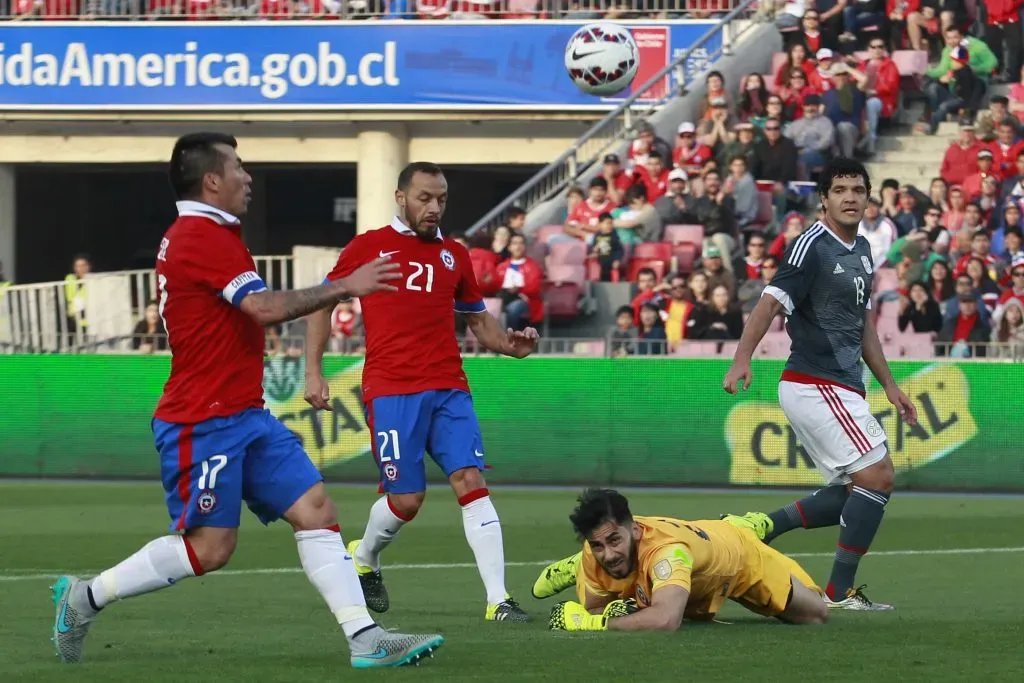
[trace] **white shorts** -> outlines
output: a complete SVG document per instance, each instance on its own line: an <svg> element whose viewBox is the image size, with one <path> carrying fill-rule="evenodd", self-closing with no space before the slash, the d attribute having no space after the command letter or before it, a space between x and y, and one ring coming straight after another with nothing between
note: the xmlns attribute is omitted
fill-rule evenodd
<svg viewBox="0 0 1024 683"><path fill-rule="evenodd" d="M809 384L781 380L778 391L780 404L797 438L828 484L851 483L849 474L862 470L882 460L887 455L885 431L873 416L865 398L848 389L830 384Z"/></svg>

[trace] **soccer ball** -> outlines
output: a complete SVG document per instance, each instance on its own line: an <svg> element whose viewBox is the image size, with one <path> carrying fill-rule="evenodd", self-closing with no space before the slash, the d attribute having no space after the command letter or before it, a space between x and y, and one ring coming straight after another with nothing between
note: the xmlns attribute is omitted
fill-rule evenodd
<svg viewBox="0 0 1024 683"><path fill-rule="evenodd" d="M568 42L565 51L564 62L570 77L579 89L586 93L596 95L611 95L621 92L631 84L637 74L639 58L637 45L629 31L620 25L607 22L602 22L587 25L577 30Z"/></svg>

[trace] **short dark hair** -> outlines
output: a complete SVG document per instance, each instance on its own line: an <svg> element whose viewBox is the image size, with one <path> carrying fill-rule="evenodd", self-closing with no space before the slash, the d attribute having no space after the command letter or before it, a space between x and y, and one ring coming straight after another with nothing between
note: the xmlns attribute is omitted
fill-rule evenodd
<svg viewBox="0 0 1024 683"><path fill-rule="evenodd" d="M737 154L729 157L729 165L737 161L742 161L746 165L748 165L746 156L741 154Z"/></svg>
<svg viewBox="0 0 1024 683"><path fill-rule="evenodd" d="M589 183L589 188L599 187L606 190L608 189L608 182L604 177L598 176L592 179Z"/></svg>
<svg viewBox="0 0 1024 683"><path fill-rule="evenodd" d="M990 103L995 104L1000 104L1006 106L1009 104L1009 100L1006 96L1000 95L996 95L990 98Z"/></svg>
<svg viewBox="0 0 1024 683"><path fill-rule="evenodd" d="M982 229L978 229L971 237L972 241L980 237L990 240L991 239L987 232Z"/></svg>
<svg viewBox="0 0 1024 683"><path fill-rule="evenodd" d="M431 162L413 162L404 167L398 176L397 185L397 189L401 191L407 190L410 185L413 178L416 173L422 173L433 176L443 175L443 171L439 165Z"/></svg>
<svg viewBox="0 0 1024 683"><path fill-rule="evenodd" d="M871 185L867 170L862 163L854 159L843 157L838 157L831 160L820 173L817 190L819 195L823 197L827 196L835 179L842 178L860 177L864 179L867 195L871 194Z"/></svg>
<svg viewBox="0 0 1024 683"><path fill-rule="evenodd" d="M520 207L514 206L508 210L507 215L507 219L509 220L523 216L527 214L527 211Z"/></svg>
<svg viewBox="0 0 1024 683"><path fill-rule="evenodd" d="M602 212L598 218L599 222L602 222L606 220L615 220L612 214L608 212Z"/></svg>
<svg viewBox="0 0 1024 683"><path fill-rule="evenodd" d="M91 264L92 260L88 253L81 252L80 253L76 253L73 257L71 261L72 265L80 260L84 260Z"/></svg>
<svg viewBox="0 0 1024 683"><path fill-rule="evenodd" d="M665 158L661 152L657 150L653 150L648 153L648 159L657 159L663 162Z"/></svg>
<svg viewBox="0 0 1024 683"><path fill-rule="evenodd" d="M520 239L526 242L526 236L519 232L513 231L509 238L509 243L514 240Z"/></svg>
<svg viewBox="0 0 1024 683"><path fill-rule="evenodd" d="M1012 234L1016 236L1024 241L1024 231L1018 226L1009 226L1004 229L1004 238Z"/></svg>
<svg viewBox="0 0 1024 683"><path fill-rule="evenodd" d="M573 194L577 194L581 196L585 194L582 188L574 185L570 187L567 191L567 196Z"/></svg>
<svg viewBox="0 0 1024 683"><path fill-rule="evenodd" d="M642 267L637 272L637 280L642 275L646 275L648 274L657 279L657 274L653 268L647 267Z"/></svg>
<svg viewBox="0 0 1024 683"><path fill-rule="evenodd" d="M606 522L611 521L620 526L632 523L633 518L626 498L616 490L588 488L583 491L577 499L577 506L569 517L575 532L581 540L588 538L592 532Z"/></svg>
<svg viewBox="0 0 1024 683"><path fill-rule="evenodd" d="M623 305L618 308L616 312L615 317L617 318L622 315L628 315L632 318L634 315L634 311L631 306L627 305Z"/></svg>
<svg viewBox="0 0 1024 683"><path fill-rule="evenodd" d="M945 33L957 32L962 34L962 31L956 23L953 23L945 29Z"/></svg>
<svg viewBox="0 0 1024 683"><path fill-rule="evenodd" d="M746 234L746 242L748 245L750 241L755 238L760 238L764 241L767 241L765 236L763 232L759 230L752 230Z"/></svg>
<svg viewBox="0 0 1024 683"><path fill-rule="evenodd" d="M762 269L769 262L778 267L779 263L779 259L774 256L770 255L765 257L762 261Z"/></svg>
<svg viewBox="0 0 1024 683"><path fill-rule="evenodd" d="M629 187L624 194L624 202L628 204L637 199L642 198L646 199L647 193L646 185L641 180L638 183Z"/></svg>
<svg viewBox="0 0 1024 683"><path fill-rule="evenodd" d="M225 158L214 146L221 144L237 149L237 141L235 137L226 133L212 132L198 132L179 137L173 148L168 175L173 190L178 200L194 198L201 193L204 176L208 173L222 173Z"/></svg>

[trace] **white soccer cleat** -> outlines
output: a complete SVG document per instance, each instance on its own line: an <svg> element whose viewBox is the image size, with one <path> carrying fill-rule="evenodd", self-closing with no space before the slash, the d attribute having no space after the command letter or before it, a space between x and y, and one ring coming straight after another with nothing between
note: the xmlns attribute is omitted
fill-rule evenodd
<svg viewBox="0 0 1024 683"><path fill-rule="evenodd" d="M893 605L882 603L873 602L864 595L863 590L867 586L861 586L855 589L853 588L848 589L845 599L833 601L826 596L823 598L828 608L836 610L867 611L889 611L894 609Z"/></svg>
<svg viewBox="0 0 1024 683"><path fill-rule="evenodd" d="M81 659L84 641L95 615L88 615L76 608L72 601L72 596L86 589L86 583L74 576L61 576L51 588L53 601L56 609L52 640L62 663L78 663Z"/></svg>

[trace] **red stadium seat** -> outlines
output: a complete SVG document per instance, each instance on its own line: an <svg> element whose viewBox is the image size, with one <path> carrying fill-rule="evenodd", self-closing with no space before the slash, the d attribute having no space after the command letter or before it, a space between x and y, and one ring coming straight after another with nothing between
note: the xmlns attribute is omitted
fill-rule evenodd
<svg viewBox="0 0 1024 683"><path fill-rule="evenodd" d="M586 262L586 272L587 280L594 282L601 281L601 267L599 262L596 257L589 257ZM612 270L610 281L613 282L619 282L621 278L621 274L620 271Z"/></svg>
<svg viewBox="0 0 1024 683"><path fill-rule="evenodd" d="M548 239L554 235L564 233L564 227L560 224L553 224L539 227L532 233L538 243L547 243Z"/></svg>
<svg viewBox="0 0 1024 683"><path fill-rule="evenodd" d="M552 283L557 284L571 283L582 289L586 279L586 273L584 265L553 265L548 268L547 275L547 280Z"/></svg>
<svg viewBox="0 0 1024 683"><path fill-rule="evenodd" d="M772 202L773 196L771 192L759 191L757 196L758 206L757 213L753 222L746 227L744 231L762 230L771 223L774 218L774 207Z"/></svg>
<svg viewBox="0 0 1024 683"><path fill-rule="evenodd" d="M784 332L773 332L769 331L764 337L755 352L757 356L771 358L784 358L788 356L791 348L791 340L788 334Z"/></svg>
<svg viewBox="0 0 1024 683"><path fill-rule="evenodd" d="M560 242L550 245L547 258L547 264L549 268L554 265L583 265L585 261L587 253L587 248L585 243L579 240L571 242Z"/></svg>
<svg viewBox="0 0 1024 683"><path fill-rule="evenodd" d="M682 243L675 246L673 250L672 271L685 274L689 274L693 272L695 263L700 252L698 245L687 243Z"/></svg>
<svg viewBox="0 0 1024 683"><path fill-rule="evenodd" d="M879 294L885 292L898 290L899 286L899 278L894 268L886 267L876 269L873 284L873 294Z"/></svg>
<svg viewBox="0 0 1024 683"><path fill-rule="evenodd" d="M471 248L469 253L473 270L482 293L486 296L497 293L501 288L502 283L497 278L496 268L499 262L499 255L488 249L478 248Z"/></svg>
<svg viewBox="0 0 1024 683"><path fill-rule="evenodd" d="M575 318L578 314L579 301L582 290L580 286L574 283L559 284L549 283L545 285L544 297L546 305L546 315L547 319L556 318Z"/></svg>
<svg viewBox="0 0 1024 683"><path fill-rule="evenodd" d="M920 76L924 74L928 67L928 54L926 51L904 50L898 50L892 53L892 59L896 64L901 76Z"/></svg>
<svg viewBox="0 0 1024 683"><path fill-rule="evenodd" d="M694 358L701 357L714 356L718 355L717 350L718 342L693 340L682 340L673 350L673 355L680 357Z"/></svg>
<svg viewBox="0 0 1024 683"><path fill-rule="evenodd" d="M642 243L635 246L633 253L633 258L640 259L670 261L672 254L672 244L668 242L654 242L650 243Z"/></svg>
<svg viewBox="0 0 1024 683"><path fill-rule="evenodd" d="M910 359L925 359L934 357L934 343L931 333L905 333L900 337L899 342L902 352L902 357Z"/></svg>
<svg viewBox="0 0 1024 683"><path fill-rule="evenodd" d="M697 246L699 255L704 235L704 225L689 225L677 224L666 226L664 234L664 241L674 245L678 245L682 243L689 243Z"/></svg>

